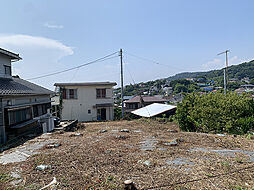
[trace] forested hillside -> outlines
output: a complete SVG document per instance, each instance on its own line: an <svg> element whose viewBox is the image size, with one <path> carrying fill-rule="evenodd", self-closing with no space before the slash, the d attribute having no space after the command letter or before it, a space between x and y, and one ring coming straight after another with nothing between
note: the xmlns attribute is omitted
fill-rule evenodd
<svg viewBox="0 0 254 190"><path fill-rule="evenodd" d="M148 92L149 92L152 88L153 94L152 95L156 94L160 94L160 92L162 92L161 86L166 86L164 85L172 86L173 83L171 82L173 81L181 79L192 78L204 78L208 80L214 80L218 86L223 86L223 69L219 69L221 70L213 70L205 72L188 72L180 73L170 77L153 81L143 82L136 84L134 84L126 85L124 91L124 95L135 95L142 94ZM254 60L251 61L237 65L233 65L228 67L228 78L234 78L240 80L246 77L249 77L250 79L254 79ZM120 88L115 91L116 92L120 93ZM235 84L230 84L235 86L240 87ZM153 89L158 89L157 92ZM191 87L195 88L195 85Z"/></svg>
<svg viewBox="0 0 254 190"><path fill-rule="evenodd" d="M241 63L243 64L229 66L228 69L229 78L236 78L241 79L245 77L254 78L254 60L251 61L246 63ZM205 72L186 72L177 74L173 76L166 78L171 81L173 81L172 80L188 78L195 78L200 76L204 76L209 79L215 79L223 76L223 69L219 69L221 70L213 70Z"/></svg>

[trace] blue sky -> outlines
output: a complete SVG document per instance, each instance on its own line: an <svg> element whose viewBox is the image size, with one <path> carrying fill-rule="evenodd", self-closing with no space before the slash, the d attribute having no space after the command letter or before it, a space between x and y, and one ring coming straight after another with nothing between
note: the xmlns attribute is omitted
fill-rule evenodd
<svg viewBox="0 0 254 190"><path fill-rule="evenodd" d="M254 37L253 33L254 23L254 1L248 0L213 0L209 1L199 0L97 0L88 1L84 0L69 1L65 0L10 0L6 1L0 0L1 5L0 10L1 21L0 30L0 47L19 53L23 60L13 64L13 72L26 79L76 66L99 58L123 48L124 53L125 73L124 80L125 84L144 81L168 77L180 72L191 71L201 71L222 68L224 64L224 56L216 56L220 52L230 48L229 65L236 64L254 59L253 52ZM120 84L120 72L119 57L91 65L66 73L31 81L53 90L55 82L114 81ZM159 62L159 64L135 58L125 53L136 55Z"/></svg>

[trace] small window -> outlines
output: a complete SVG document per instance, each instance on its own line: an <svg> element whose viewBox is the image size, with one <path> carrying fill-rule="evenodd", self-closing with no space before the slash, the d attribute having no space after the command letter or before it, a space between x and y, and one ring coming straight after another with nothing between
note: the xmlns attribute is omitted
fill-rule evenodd
<svg viewBox="0 0 254 190"><path fill-rule="evenodd" d="M5 70L5 75L7 75L11 76L11 66L4 66Z"/></svg>
<svg viewBox="0 0 254 190"><path fill-rule="evenodd" d="M62 95L63 99L77 99L77 89L63 89L62 91Z"/></svg>
<svg viewBox="0 0 254 190"><path fill-rule="evenodd" d="M74 99L74 89L69 89L69 99Z"/></svg>
<svg viewBox="0 0 254 190"><path fill-rule="evenodd" d="M88 113L89 114L91 114L91 110L89 108Z"/></svg>
<svg viewBox="0 0 254 190"><path fill-rule="evenodd" d="M96 97L99 98L106 98L106 89L96 89Z"/></svg>

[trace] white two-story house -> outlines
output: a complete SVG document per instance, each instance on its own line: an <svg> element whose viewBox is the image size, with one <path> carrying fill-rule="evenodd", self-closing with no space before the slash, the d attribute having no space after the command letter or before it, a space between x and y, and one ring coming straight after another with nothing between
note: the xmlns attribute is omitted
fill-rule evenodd
<svg viewBox="0 0 254 190"><path fill-rule="evenodd" d="M88 82L86 83L56 83L55 85L60 93L60 110L61 120L77 120L81 122L84 121L109 120L114 120L114 112L113 107L114 103L113 98L113 87L117 84L114 82Z"/></svg>
<svg viewBox="0 0 254 190"><path fill-rule="evenodd" d="M50 114L51 102L50 96L54 92L32 83L22 79L18 76L12 76L12 63L21 59L19 55L1 48L0 49L0 145L6 143L7 140L14 139L18 136L31 132L35 130L42 131L46 132L52 130L54 126L53 119Z"/></svg>

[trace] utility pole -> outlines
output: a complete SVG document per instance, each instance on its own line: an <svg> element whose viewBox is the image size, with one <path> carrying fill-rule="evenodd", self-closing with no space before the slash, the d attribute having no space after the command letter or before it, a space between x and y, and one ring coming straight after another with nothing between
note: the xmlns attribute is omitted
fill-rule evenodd
<svg viewBox="0 0 254 190"><path fill-rule="evenodd" d="M225 96L227 92L227 88L226 75L226 69L224 67L224 86Z"/></svg>
<svg viewBox="0 0 254 190"><path fill-rule="evenodd" d="M226 58L225 57L226 62L225 65L226 65L224 69L224 84L225 96L227 92L227 83L229 79L228 78L228 52L230 52L230 50L227 50L218 54L217 55L225 54Z"/></svg>
<svg viewBox="0 0 254 190"><path fill-rule="evenodd" d="M123 64L122 53L122 49L120 49L120 54L119 52L121 67L121 104L122 118L124 118L124 111L123 96Z"/></svg>

